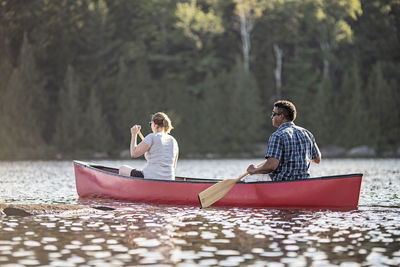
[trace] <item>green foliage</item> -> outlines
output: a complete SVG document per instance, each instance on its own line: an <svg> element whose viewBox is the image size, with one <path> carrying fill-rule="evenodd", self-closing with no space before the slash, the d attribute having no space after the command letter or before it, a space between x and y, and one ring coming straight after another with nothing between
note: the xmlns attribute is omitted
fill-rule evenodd
<svg viewBox="0 0 400 267"><path fill-rule="evenodd" d="M1 108L0 120L2 127L0 134L0 144L1 148L0 157L10 156L18 158L23 158L25 154L29 154L36 153L42 156L44 155L43 146L44 148L43 132L43 124L41 119L45 114L45 104L47 101L43 88L43 83L37 69L33 48L29 42L26 34L24 34L23 42L21 48L16 67L11 70L11 63L6 59L1 65L4 72L7 76L3 77L2 87Z"/></svg>
<svg viewBox="0 0 400 267"><path fill-rule="evenodd" d="M391 84L384 75L385 71L390 66L385 66L379 61L374 67L369 77L367 86L369 110L368 136L371 140L373 145L378 149L382 151L393 150L395 149L394 145L398 145L399 128L395 124L399 122L398 111L398 103L392 99L398 95L398 89Z"/></svg>
<svg viewBox="0 0 400 267"><path fill-rule="evenodd" d="M197 0L191 0L190 3L177 3L176 16L178 20L176 24L177 27L182 29L185 35L186 36L194 41L197 48L200 49L203 47L202 39L206 37L209 34L218 34L223 33L224 29L222 25L222 21L220 17L216 16L215 12L212 9L208 12L204 12L201 8L197 6Z"/></svg>
<svg viewBox="0 0 400 267"><path fill-rule="evenodd" d="M127 140L123 143L127 148L130 140L130 128L135 124L140 124L144 126L143 133L144 135L147 131L147 123L150 119L150 115L156 112L155 110L160 107L158 103L162 100L165 93L163 90L158 90L156 83L151 79L148 67L145 61L129 68L121 62L120 69L117 82L113 91L117 94L116 112L118 115L116 119L117 135L118 139L122 140L126 139Z"/></svg>
<svg viewBox="0 0 400 267"><path fill-rule="evenodd" d="M342 131L338 131L338 137L337 144L349 148L366 144L371 143L368 130L370 127L369 106L367 103L368 94L362 84L358 65L354 65L349 71L345 73L341 86L340 104L335 112L340 120L339 126Z"/></svg>
<svg viewBox="0 0 400 267"><path fill-rule="evenodd" d="M195 1L167 0L84 0L78 1L2 0L0 11L0 158L38 158L59 154L71 157L77 157L95 152L107 152L112 156L129 147L129 129L134 124L141 124L144 135L150 132L147 123L154 112L164 111L171 116L175 128L172 133L179 142L181 155L213 152L223 154L252 151L252 144L266 141L273 128L268 117L273 101L280 97L294 101L298 111L296 123L312 131L320 145L339 145L349 148L360 145L370 145L381 151L394 151L399 148L400 122L399 94L400 74L400 6L397 0L382 1L374 0L276 0L272 1L200 0ZM248 12L244 17L252 28L247 29L251 46L243 60L237 60L244 55L243 36L239 26L240 10ZM275 73L277 62L274 46L282 50L281 88L278 92Z"/></svg>
<svg viewBox="0 0 400 267"><path fill-rule="evenodd" d="M89 151L101 152L112 151L114 143L112 137L110 126L104 113L99 97L95 88L92 88L87 108L84 113L82 130L85 137L85 143L81 145L80 149L86 149Z"/></svg>
<svg viewBox="0 0 400 267"><path fill-rule="evenodd" d="M240 60L238 60L235 68L227 75L225 79L221 80L219 86L224 89L223 91L225 96L222 96L218 99L223 99L223 105L226 106L223 113L226 114L221 125L223 125L222 130L224 137L223 143L227 152L231 151L248 152L249 148L252 143L250 140L262 140L266 137L258 134L263 131L262 130L260 122L262 122L269 117L260 111L261 103L258 93L256 82L251 73L246 73Z"/></svg>
<svg viewBox="0 0 400 267"><path fill-rule="evenodd" d="M262 130L259 123L265 119L264 115L260 110L260 101L255 80L252 76L244 71L241 61L239 59L236 65L230 72L222 72L215 77L210 73L201 85L204 93L196 102L196 105L190 107L188 115L182 117L183 125L189 126L185 132L190 134L189 138L184 138L192 141L190 145L193 151L206 153L209 152L219 153L248 152L252 150L252 146L255 141L263 140L264 136L258 135ZM193 96L190 99L190 103L194 103ZM190 131L191 128L195 128L195 131Z"/></svg>
<svg viewBox="0 0 400 267"><path fill-rule="evenodd" d="M56 125L56 131L54 137L54 143L61 154L70 154L78 152L80 150L80 146L84 143L84 130L83 126L84 120L84 105L82 104L83 100L80 89L81 83L73 67L68 65L63 86L59 96L59 110Z"/></svg>

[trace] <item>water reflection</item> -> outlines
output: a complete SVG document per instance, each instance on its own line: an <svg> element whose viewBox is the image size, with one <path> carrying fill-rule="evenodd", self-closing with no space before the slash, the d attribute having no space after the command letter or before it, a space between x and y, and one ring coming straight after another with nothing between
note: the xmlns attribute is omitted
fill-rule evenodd
<svg viewBox="0 0 400 267"><path fill-rule="evenodd" d="M99 211L94 214L56 215L47 215L18 218L10 216L0 218L0 263L27 265L49 265L78 266L82 264L123 266L131 264L200 265L238 266L245 265L264 266L271 263L298 266L321 265L400 265L400 209L364 208L351 211L278 209L259 209L217 208L202 210L195 207L140 204L134 204L118 202L102 202L97 201L80 203L115 207L114 211Z"/></svg>
<svg viewBox="0 0 400 267"><path fill-rule="evenodd" d="M0 266L33 266L37 265L66 266L118 266L141 265L174 266L200 265L207 266L312 266L383 266L400 266L400 160L326 160L319 166L311 169L313 176L363 172L364 176L358 210L255 209L247 208L214 208L201 210L197 207L139 204L100 200L78 200L75 188L72 162L0 162L0 196L6 203L68 203L112 207L116 210L98 210L90 214L82 212L22 217L0 215ZM232 178L243 172L248 165L258 160L182 160L178 165L178 174L187 176ZM115 166L129 163L127 161L105 161L100 164Z"/></svg>

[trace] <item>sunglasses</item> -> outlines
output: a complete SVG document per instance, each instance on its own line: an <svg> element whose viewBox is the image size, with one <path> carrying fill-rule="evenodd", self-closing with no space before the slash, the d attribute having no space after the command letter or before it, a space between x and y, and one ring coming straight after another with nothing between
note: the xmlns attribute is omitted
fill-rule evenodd
<svg viewBox="0 0 400 267"><path fill-rule="evenodd" d="M150 121L149 124L150 128L152 124L152 121Z"/></svg>
<svg viewBox="0 0 400 267"><path fill-rule="evenodd" d="M273 111L272 110L272 115L271 113L272 117L277 116L283 114L281 113L277 113Z"/></svg>

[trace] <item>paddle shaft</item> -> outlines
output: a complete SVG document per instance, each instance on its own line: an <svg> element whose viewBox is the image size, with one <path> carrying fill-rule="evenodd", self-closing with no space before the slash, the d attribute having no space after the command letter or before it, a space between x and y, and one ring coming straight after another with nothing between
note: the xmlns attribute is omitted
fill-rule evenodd
<svg viewBox="0 0 400 267"><path fill-rule="evenodd" d="M138 134L142 141L143 139L144 141L144 137L140 130L139 129Z"/></svg>
<svg viewBox="0 0 400 267"><path fill-rule="evenodd" d="M237 182L238 182L245 176L249 174L248 171L237 178L224 180L217 183L203 191L198 194L198 198L200 203L201 208L205 208L210 206L225 196ZM261 163L256 166L258 167L262 166L265 162L265 161Z"/></svg>
<svg viewBox="0 0 400 267"><path fill-rule="evenodd" d="M249 174L248 172L247 172L243 174L237 178L236 178L231 179L236 181L236 183L240 181L241 179Z"/></svg>

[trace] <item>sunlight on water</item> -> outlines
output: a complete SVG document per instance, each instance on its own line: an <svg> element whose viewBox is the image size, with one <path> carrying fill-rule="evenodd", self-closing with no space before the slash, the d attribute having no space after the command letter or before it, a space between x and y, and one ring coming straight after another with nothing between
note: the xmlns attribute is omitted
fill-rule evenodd
<svg viewBox="0 0 400 267"><path fill-rule="evenodd" d="M36 265L69 266L116 266L139 265L178 266L267 266L327 266L400 266L400 201L398 195L400 184L400 160L325 160L321 165L312 167L312 176L352 173L364 173L359 209L347 211L339 210L228 208L201 209L189 206L154 205L139 203L127 203L101 199L77 200L72 162L0 162L1 179L0 198L7 203L75 203L93 206L106 206L116 208L109 211L97 211L91 214L81 213L20 217L12 216L0 216L0 266L32 266ZM179 163L178 175L213 178L217 177L230 178L240 175L250 163L257 163L257 160L183 160ZM103 161L104 165L115 166L128 163L127 161ZM145 162L138 161L138 168Z"/></svg>
<svg viewBox="0 0 400 267"><path fill-rule="evenodd" d="M217 208L202 210L195 207L121 203L92 201L86 200L83 204L96 205L107 205L115 207L114 211L100 211L92 216L81 214L62 216L47 215L19 218L3 217L0 223L0 262L23 264L59 265L78 266L85 261L88 265L105 264L123 266L129 263L142 264L185 264L229 266L250 265L264 265L272 262L299 266L356 263L360 265L400 265L400 226L399 208L362 208L358 210L348 211L283 209Z"/></svg>

